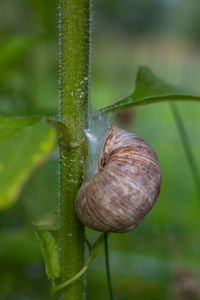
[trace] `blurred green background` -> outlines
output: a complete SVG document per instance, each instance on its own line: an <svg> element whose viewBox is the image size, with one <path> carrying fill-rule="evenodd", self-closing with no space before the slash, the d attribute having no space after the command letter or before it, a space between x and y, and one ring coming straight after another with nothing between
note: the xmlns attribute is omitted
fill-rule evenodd
<svg viewBox="0 0 200 300"><path fill-rule="evenodd" d="M125 127L145 139L157 153L163 172L162 188L158 201L139 228L127 234L112 234L110 241L110 256L114 291L116 300L182 300L200 299L200 204L190 170L168 102L135 108L129 124L124 124L122 116L113 117L113 122L117 125ZM90 98L94 107L99 108L133 92L137 66L147 64L160 76L172 83L200 92L200 0L93 0L93 9L91 69L91 87ZM58 45L57 14L57 0L0 0L0 115L14 116L19 115L58 115L58 71L57 55ZM47 216L57 211L59 193L58 188L59 160L57 148L46 163L35 172L28 182L18 200L10 209L0 212L0 300L48 300L49 283L46 278L39 242L36 240L33 223L43 216ZM200 107L198 103L177 103L185 123L197 164L200 165ZM87 272L87 300L108 299L103 250ZM93 242L98 234L91 230L87 230L88 238Z"/></svg>

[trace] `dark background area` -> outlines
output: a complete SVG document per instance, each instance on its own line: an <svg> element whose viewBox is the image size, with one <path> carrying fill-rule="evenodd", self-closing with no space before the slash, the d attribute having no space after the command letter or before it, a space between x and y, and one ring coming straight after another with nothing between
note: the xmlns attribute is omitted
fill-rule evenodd
<svg viewBox="0 0 200 300"><path fill-rule="evenodd" d="M168 102L135 108L129 124L122 124L121 118L116 116L113 121L117 126L124 126L146 140L157 153L163 173L163 179L161 193L154 208L137 229L127 234L113 234L110 239L110 256L114 290L116 300L183 300L200 299L200 204L190 170ZM200 0L95 0L93 4L93 17L91 71L91 103L95 108L99 108L133 92L135 77L138 65L149 65L156 74L171 82L195 91L200 92ZM58 41L57 18L57 0L1 0L0 5L0 115L9 116L36 115L58 115L58 66L57 59ZM58 187L59 160L57 148L48 161L32 175L15 204L10 208L0 213L0 300L42 300L49 299L49 283L46 277L40 246L35 236L33 223L44 216L48 216L57 211L58 203ZM103 250L90 267L87 276L87 300L94 300L108 299ZM185 123L195 157L199 166L200 134L200 108L198 103L183 103L179 102L178 106ZM88 238L93 242L98 234L91 230L87 230Z"/></svg>

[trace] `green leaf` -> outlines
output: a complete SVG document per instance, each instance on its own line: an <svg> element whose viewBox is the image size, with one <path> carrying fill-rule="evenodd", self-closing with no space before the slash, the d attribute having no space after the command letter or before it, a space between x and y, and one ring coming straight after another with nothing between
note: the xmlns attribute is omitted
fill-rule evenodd
<svg viewBox="0 0 200 300"><path fill-rule="evenodd" d="M14 118L0 117L0 209L5 209L12 205L17 199L22 188L36 167L40 166L45 160L53 149L55 138L55 129L50 126L47 122L39 118Z"/></svg>
<svg viewBox="0 0 200 300"><path fill-rule="evenodd" d="M60 275L59 255L58 251L58 247L55 239L53 235L48 231L42 230L38 230L37 229L36 234L40 242L44 258L46 268L46 272L49 279L52 280L59 277Z"/></svg>
<svg viewBox="0 0 200 300"><path fill-rule="evenodd" d="M106 107L100 109L99 112L106 113L112 112L124 109L135 106L136 106L166 101L184 100L185 101L200 101L200 95L190 94L191 93L186 93L184 89L168 83L161 79L156 75L146 66L139 67L136 79L136 87L134 92L129 96L121 99L115 103Z"/></svg>

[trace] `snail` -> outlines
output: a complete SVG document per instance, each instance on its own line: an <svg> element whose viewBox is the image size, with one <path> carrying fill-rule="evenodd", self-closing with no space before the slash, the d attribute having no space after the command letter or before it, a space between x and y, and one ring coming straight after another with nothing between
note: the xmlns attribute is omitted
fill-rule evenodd
<svg viewBox="0 0 200 300"><path fill-rule="evenodd" d="M77 194L75 202L75 210L80 220L87 226L95 230L103 232L114 232L121 233L130 231L138 226L153 206L159 194L161 182L161 170L156 155L150 146L143 140L134 134L118 128L111 124L108 129L101 152L98 164L97 174L89 181L83 184Z"/></svg>

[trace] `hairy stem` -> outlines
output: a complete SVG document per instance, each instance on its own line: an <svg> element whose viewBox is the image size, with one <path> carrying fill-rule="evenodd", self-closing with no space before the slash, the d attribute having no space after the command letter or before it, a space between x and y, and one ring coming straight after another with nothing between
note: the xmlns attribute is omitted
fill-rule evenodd
<svg viewBox="0 0 200 300"><path fill-rule="evenodd" d="M88 110L88 76L89 54L89 26L90 22L89 11L89 0L60 0L59 27L60 25L60 119L67 127L73 139L80 141L80 146L66 150L64 147L60 146L60 229L59 233L60 239L60 254L61 276L61 283L66 281L71 278L82 269L84 261L84 228L76 216L74 209L74 202L76 194L82 182L83 171L85 163L86 153L86 146L84 140L84 131L87 125ZM83 278L74 282L68 287L62 290L60 296L60 300L78 300L83 299Z"/></svg>

